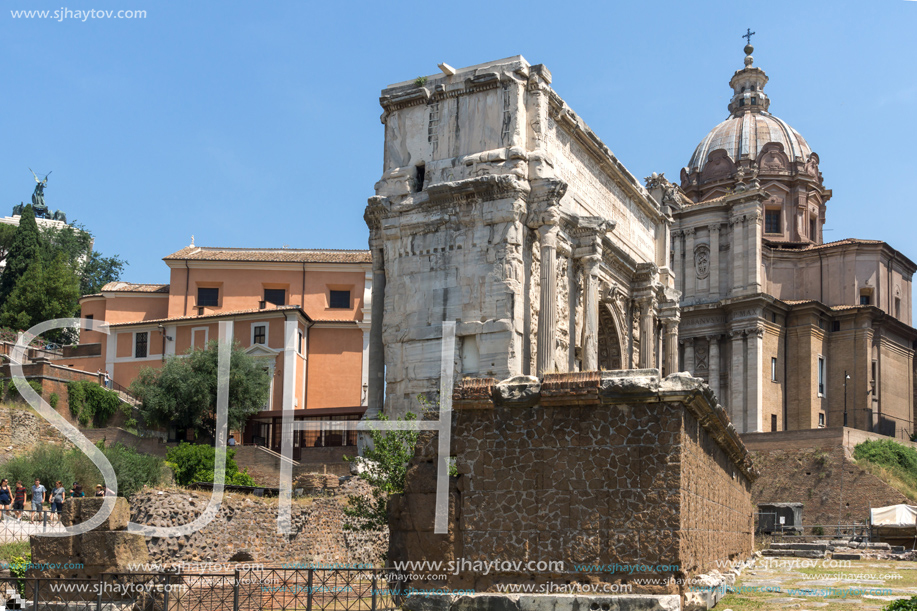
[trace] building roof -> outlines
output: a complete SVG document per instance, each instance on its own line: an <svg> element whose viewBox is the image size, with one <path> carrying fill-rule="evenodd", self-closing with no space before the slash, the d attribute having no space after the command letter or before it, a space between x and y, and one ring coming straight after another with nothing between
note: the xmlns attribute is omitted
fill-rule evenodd
<svg viewBox="0 0 917 611"><path fill-rule="evenodd" d="M774 240L766 239L767 243L774 248L799 251L805 251L816 250L840 246L848 244L875 245L887 245L884 241L852 238L847 238L821 244L816 244L809 242L801 242Z"/></svg>
<svg viewBox="0 0 917 611"><path fill-rule="evenodd" d="M136 284L122 281L108 283L102 287L101 292L127 292L150 293L169 293L169 284Z"/></svg>
<svg viewBox="0 0 917 611"><path fill-rule="evenodd" d="M120 327L170 323L172 322L193 321L224 318L248 314L271 314L276 312L297 311L307 320L312 322L312 319L304 312L300 306L291 305L287 306L279 306L271 308L239 310L200 315L191 315L158 319L144 320L110 324L109 327Z"/></svg>
<svg viewBox="0 0 917 611"><path fill-rule="evenodd" d="M234 248L189 246L165 257L164 261L177 260L212 261L257 262L331 263L372 263L370 250L299 249L283 248L279 249L257 248Z"/></svg>

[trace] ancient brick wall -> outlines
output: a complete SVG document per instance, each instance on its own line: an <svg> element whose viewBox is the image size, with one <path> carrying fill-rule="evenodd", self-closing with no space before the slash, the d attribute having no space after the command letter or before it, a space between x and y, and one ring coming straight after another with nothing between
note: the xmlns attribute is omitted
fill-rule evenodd
<svg viewBox="0 0 917 611"><path fill-rule="evenodd" d="M731 459L691 413L685 412L683 422L681 469L681 514L680 557L682 570L687 573L705 572L714 569L722 570L722 566L717 566L716 561L733 560L752 545L753 534L753 517L748 511L751 482L732 463Z"/></svg>
<svg viewBox="0 0 917 611"><path fill-rule="evenodd" d="M343 512L349 494L367 494L367 485L355 477L339 489L335 495L293 500L292 506L292 535L282 535L277 530L278 499L263 499L231 493L225 495L219 513L209 525L189 536L168 539L154 538L146 540L152 562L165 564L208 561L224 563L239 552L248 552L255 562L270 566L279 566L286 563L330 563L379 564L382 552L388 547L388 532L377 534L343 529L346 519ZM157 526L170 526L188 523L200 516L209 501L210 494L183 490L164 491L148 490L131 496L131 521Z"/></svg>
<svg viewBox="0 0 917 611"><path fill-rule="evenodd" d="M28 452L36 446L44 444L64 445L70 447L70 443L61 433L29 407L16 405L12 406L0 406L0 440L0 446L5 450L0 453L0 463L4 462L13 456Z"/></svg>
<svg viewBox="0 0 917 611"><path fill-rule="evenodd" d="M424 435L408 472L405 494L390 500L391 560L521 561L523 569L460 572L435 585L489 591L499 583L585 581L627 581L634 577L685 576L715 567L716 561L748 556L752 552L750 482L755 475L744 448L721 407L714 404L712 392L697 379L678 374L660 381L654 370L547 375L543 382L522 375L497 385L493 380L465 380L455 393L452 444L459 475L450 482L449 535L434 535L436 440ZM524 567L524 563L563 561L563 569ZM609 565L646 565L633 574Z"/></svg>

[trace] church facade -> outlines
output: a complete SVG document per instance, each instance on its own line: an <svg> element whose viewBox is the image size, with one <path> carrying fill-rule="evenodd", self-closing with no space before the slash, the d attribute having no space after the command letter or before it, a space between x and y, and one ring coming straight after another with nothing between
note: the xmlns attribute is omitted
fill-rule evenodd
<svg viewBox="0 0 917 611"><path fill-rule="evenodd" d="M655 181L677 201L671 262L681 296L680 368L706 379L728 409L735 427L742 432L765 432L844 425L902 438L914 433L914 349L917 333L912 326L911 280L917 266L904 255L882 241L846 239L824 244L822 232L831 191L825 187L817 155L797 131L769 112L770 101L764 91L768 79L763 70L754 66L751 46L746 47L745 67L734 74L729 84L733 91L728 118L704 137L681 174L681 190L659 178Z"/></svg>
<svg viewBox="0 0 917 611"><path fill-rule="evenodd" d="M455 379L639 368L689 372L709 382L740 433L844 425L901 437L914 432L914 350L917 333L911 326L911 280L917 265L882 241L850 239L824 244L822 228L831 191L824 186L817 156L799 133L769 112L765 72L754 66L749 45L744 68L733 75L729 118L702 140L676 185L656 173L641 184L551 87L551 72L518 56L457 70L443 63L439 74L389 86L380 95L385 129L384 170L366 209L373 265L373 327L369 336L369 417L384 403L386 412L396 416L417 407L418 394L435 395L439 386L442 322L456 321Z"/></svg>

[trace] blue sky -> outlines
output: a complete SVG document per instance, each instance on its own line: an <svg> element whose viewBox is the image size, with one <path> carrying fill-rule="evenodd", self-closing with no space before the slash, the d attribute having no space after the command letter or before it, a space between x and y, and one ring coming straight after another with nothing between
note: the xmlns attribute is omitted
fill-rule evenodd
<svg viewBox="0 0 917 611"><path fill-rule="evenodd" d="M361 213L381 173L383 140L378 93L387 84L437 72L439 61L459 67L518 54L553 71L554 87L639 179L657 170L675 180L701 138L727 115L728 79L742 64L745 29L754 29L755 63L767 72L771 111L795 127L819 155L826 184L835 194L829 204L826 240L854 237L883 239L917 261L914 239L917 91L917 3L909 0L722 2L356 2L171 2L140 0L52 3L35 0L4 0L0 21L0 78L4 92L0 170L0 215L29 198L34 184L28 168L52 173L46 193L48 205L85 224L96 236L96 249L128 259L127 281L168 282L162 257L189 244L220 246L366 248L367 233ZM60 8L147 10L146 19L13 19L9 10Z"/></svg>

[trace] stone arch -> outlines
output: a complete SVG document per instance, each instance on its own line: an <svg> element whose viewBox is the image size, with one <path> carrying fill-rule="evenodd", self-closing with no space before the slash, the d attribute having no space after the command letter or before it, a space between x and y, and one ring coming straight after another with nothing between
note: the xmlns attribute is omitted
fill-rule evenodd
<svg viewBox="0 0 917 611"><path fill-rule="evenodd" d="M618 325L610 304L602 303L599 307L599 323L597 347L598 351L598 364L600 370L616 370L624 368L624 352Z"/></svg>

